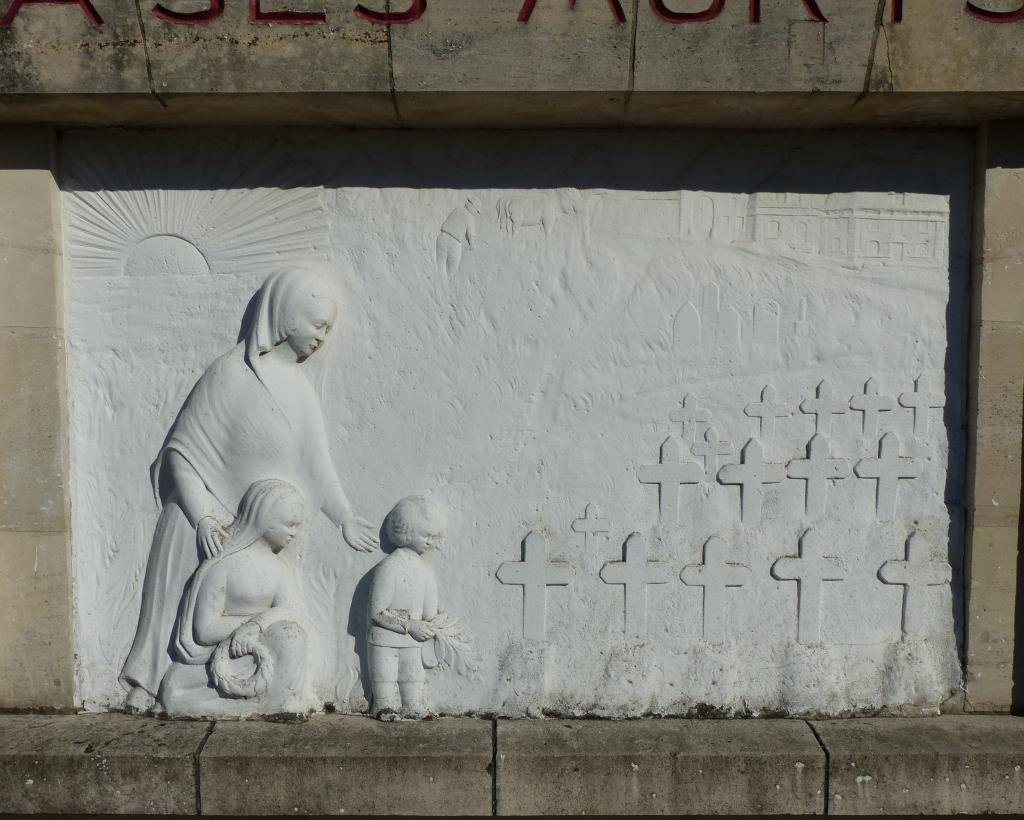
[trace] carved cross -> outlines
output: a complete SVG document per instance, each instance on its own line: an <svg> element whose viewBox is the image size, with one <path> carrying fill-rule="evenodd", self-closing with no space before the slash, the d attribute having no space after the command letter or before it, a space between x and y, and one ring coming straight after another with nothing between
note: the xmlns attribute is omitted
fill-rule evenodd
<svg viewBox="0 0 1024 820"><path fill-rule="evenodd" d="M685 440L688 436L690 441L694 441L699 433L698 425L710 422L711 415L708 410L699 406L699 401L693 393L689 393L683 399L680 407L670 413L670 420L681 425L680 433Z"/></svg>
<svg viewBox="0 0 1024 820"><path fill-rule="evenodd" d="M770 570L775 579L785 581L798 581L798 641L803 644L820 643L821 601L824 582L842 581L845 576L843 564L838 557L823 555L823 547L816 535L809 529L800 539L798 557L786 556L777 559Z"/></svg>
<svg viewBox="0 0 1024 820"><path fill-rule="evenodd" d="M923 471L923 464L917 459L900 456L901 444L896 433L890 432L883 436L879 442L878 458L861 459L854 467L855 474L860 478L876 480L876 515L879 521L887 522L894 520L896 507L899 479L911 479L919 477Z"/></svg>
<svg viewBox="0 0 1024 820"><path fill-rule="evenodd" d="M750 570L746 565L727 561L728 548L721 538L713 536L705 543L703 553L703 564L686 565L679 576L685 585L703 587L703 638L712 643L718 643L724 640L726 615L725 594L728 587L741 587L747 584L750 576Z"/></svg>
<svg viewBox="0 0 1024 820"><path fill-rule="evenodd" d="M893 396L879 394L878 380L872 376L865 384L863 394L854 395L850 401L850 409L863 413L863 435L868 438L873 438L877 437L879 413L893 411L896 406L896 400Z"/></svg>
<svg viewBox="0 0 1024 820"><path fill-rule="evenodd" d="M787 465L787 474L790 479L805 480L805 513L809 516L819 516L824 514L828 482L843 479L850 475L849 461L831 457L829 442L825 436L815 433L806 446L807 459L792 459Z"/></svg>
<svg viewBox="0 0 1024 820"><path fill-rule="evenodd" d="M774 438L776 419L789 417L793 414L787 407L779 403L776 389L772 384L766 384L761 393L761 401L748 404L744 409L745 415L760 419L760 437L769 442Z"/></svg>
<svg viewBox="0 0 1024 820"><path fill-rule="evenodd" d="M904 640L916 640L927 636L926 624L927 598L924 594L929 586L950 585L952 577L951 567L945 560L933 560L929 547L916 531L910 534L905 545L905 560L892 560L883 564L878 571L878 577L884 584L904 586L902 614L902 632Z"/></svg>
<svg viewBox="0 0 1024 820"><path fill-rule="evenodd" d="M703 459L705 474L712 479L716 476L720 465L720 458L730 455L733 450L731 443L719 440L717 431L713 426L709 426L705 432L703 441L693 444L691 450L693 454Z"/></svg>
<svg viewBox="0 0 1024 820"><path fill-rule="evenodd" d="M574 573L571 565L561 562L547 562L546 557L546 541L542 535L531 530L522 543L522 561L502 563L495 574L500 583L508 585L518 585L523 587L523 635L526 640L543 641L546 637L546 586L567 586L571 581Z"/></svg>
<svg viewBox="0 0 1024 820"><path fill-rule="evenodd" d="M928 378L924 375L920 375L915 381L915 391L902 393L899 397L899 404L904 407L912 409L914 413L914 421L913 434L915 438L923 438L927 436L929 429L929 410L945 407L945 401L942 394L929 392Z"/></svg>
<svg viewBox="0 0 1024 820"><path fill-rule="evenodd" d="M760 523L762 506L762 485L767 484L780 483L785 477L784 465L764 462L763 446L755 439L749 439L741 452L741 464L726 465L718 471L718 480L721 484L741 486L741 520L744 525L756 525Z"/></svg>
<svg viewBox="0 0 1024 820"><path fill-rule="evenodd" d="M668 436L660 447L660 464L641 466L637 472L639 483L659 485L659 517L662 525L673 526L678 523L679 486L686 484L697 484L703 479L704 473L699 464L692 461L683 461L683 447L675 436Z"/></svg>
<svg viewBox="0 0 1024 820"><path fill-rule="evenodd" d="M632 533L626 541L623 550L624 561L610 561L605 563L600 572L600 578L605 584L624 585L625 636L628 641L644 642L646 638L647 610L647 586L653 584L667 584L672 574L666 563L647 560L647 546L638 533Z"/></svg>
<svg viewBox="0 0 1024 820"><path fill-rule="evenodd" d="M575 532L583 535L585 550L590 547L591 539L599 535L607 535L610 531L609 520L600 516L600 510L596 504L588 503L585 508L584 517L575 519L571 524L571 529Z"/></svg>
<svg viewBox="0 0 1024 820"><path fill-rule="evenodd" d="M847 402L836 400L833 386L830 380L826 378L819 383L816 390L816 398L808 398L803 400L799 407L801 412L815 416L816 432L828 435L831 429L831 416L845 414L848 410Z"/></svg>

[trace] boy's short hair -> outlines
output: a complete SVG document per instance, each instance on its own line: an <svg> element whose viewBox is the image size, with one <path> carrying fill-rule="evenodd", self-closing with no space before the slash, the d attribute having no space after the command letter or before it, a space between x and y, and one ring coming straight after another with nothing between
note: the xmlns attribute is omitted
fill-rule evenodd
<svg viewBox="0 0 1024 820"><path fill-rule="evenodd" d="M408 547L413 530L436 527L440 531L445 525L445 516L440 507L433 501L425 496L413 495L400 500L385 518L384 525L385 534L395 547Z"/></svg>

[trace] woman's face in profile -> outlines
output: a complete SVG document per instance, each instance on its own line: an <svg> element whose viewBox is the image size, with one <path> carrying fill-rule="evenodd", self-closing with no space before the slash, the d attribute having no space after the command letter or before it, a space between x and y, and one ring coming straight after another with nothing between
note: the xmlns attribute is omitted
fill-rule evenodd
<svg viewBox="0 0 1024 820"><path fill-rule="evenodd" d="M306 359L319 349L334 326L337 314L337 307L333 299L325 298L318 298L314 296L304 301L292 318L291 327L287 341L294 351L299 361Z"/></svg>

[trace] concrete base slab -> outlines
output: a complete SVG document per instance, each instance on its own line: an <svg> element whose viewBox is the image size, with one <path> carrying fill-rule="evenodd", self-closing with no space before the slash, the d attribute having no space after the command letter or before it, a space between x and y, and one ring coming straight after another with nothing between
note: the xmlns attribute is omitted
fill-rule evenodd
<svg viewBox="0 0 1024 820"><path fill-rule="evenodd" d="M628 721L500 720L460 719L383 723L365 717L324 715L302 722L242 721L238 722L170 721L116 714L66 715L6 715L0 715L0 814L368 814L822 814L1024 814L1024 717L963 715L928 718L867 718L829 721L657 719Z"/></svg>
<svg viewBox="0 0 1024 820"><path fill-rule="evenodd" d="M822 814L825 803L825 754L805 722L799 721L699 721L677 720L625 721L499 721L497 733L497 814Z"/></svg>
<svg viewBox="0 0 1024 820"><path fill-rule="evenodd" d="M857 719L811 723L829 754L829 814L971 814L1024 812L1024 718L1005 716L944 716L933 718L903 719Z"/></svg>
<svg viewBox="0 0 1024 820"><path fill-rule="evenodd" d="M203 814L257 815L350 814L412 814L433 815L492 814L492 723L473 719L443 719L421 722L381 722L363 717L324 715L299 723L257 722L218 723L205 747L200 762L200 784Z"/></svg>
<svg viewBox="0 0 1024 820"><path fill-rule="evenodd" d="M196 755L210 727L207 722L174 722L115 714L63 716L45 715L0 715L0 813L149 814L197 814L195 781Z"/></svg>

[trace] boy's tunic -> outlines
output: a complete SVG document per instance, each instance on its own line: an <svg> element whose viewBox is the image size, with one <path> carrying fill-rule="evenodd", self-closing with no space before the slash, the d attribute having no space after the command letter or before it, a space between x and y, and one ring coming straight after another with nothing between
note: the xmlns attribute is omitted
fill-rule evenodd
<svg viewBox="0 0 1024 820"><path fill-rule="evenodd" d="M411 620L431 620L437 615L438 597L436 578L432 567L410 548L397 548L374 569L369 599L371 617L387 609L407 616ZM397 648L409 648L423 646L410 635L398 633L370 622L369 643L377 646Z"/></svg>

